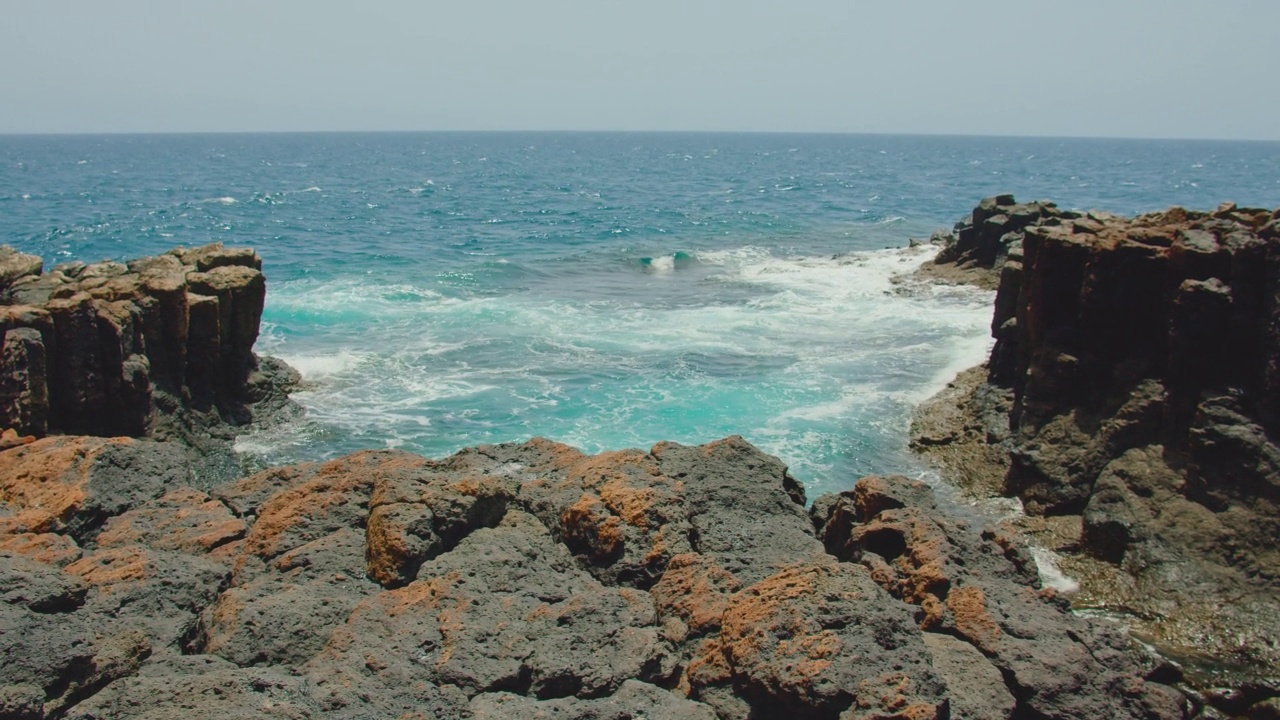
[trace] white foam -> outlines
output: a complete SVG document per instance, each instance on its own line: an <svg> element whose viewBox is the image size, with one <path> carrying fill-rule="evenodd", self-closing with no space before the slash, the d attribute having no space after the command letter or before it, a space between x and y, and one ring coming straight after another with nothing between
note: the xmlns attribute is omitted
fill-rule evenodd
<svg viewBox="0 0 1280 720"><path fill-rule="evenodd" d="M772 256L768 249L756 246L746 246L738 248L714 251L696 251L693 256L701 263L705 265L740 265L752 262L758 262Z"/></svg>
<svg viewBox="0 0 1280 720"><path fill-rule="evenodd" d="M1079 582L1062 572L1058 565L1059 555L1047 549L1033 546L1030 551L1036 563L1041 585L1046 588L1051 588L1065 594L1073 594L1079 591L1080 587Z"/></svg>
<svg viewBox="0 0 1280 720"><path fill-rule="evenodd" d="M674 255L667 255L653 258L649 265L650 270L655 273L664 274L674 272L675 268L675 259Z"/></svg>
<svg viewBox="0 0 1280 720"><path fill-rule="evenodd" d="M838 399L813 405L806 405L782 412L775 417L775 421L784 421L794 419L816 422L828 421L837 418L850 416L858 405L867 404L869 400L877 394L876 388L864 384L847 388L842 396Z"/></svg>
<svg viewBox="0 0 1280 720"><path fill-rule="evenodd" d="M944 389L959 373L985 362L989 357L995 341L989 336L965 337L961 336L950 340L950 360L938 370L928 382L912 395L913 402L917 403L925 401Z"/></svg>
<svg viewBox="0 0 1280 720"><path fill-rule="evenodd" d="M778 257L765 248L751 245L695 255L717 273L705 297L715 300L722 282L736 284L733 301L684 303L604 297L587 302L547 292L448 298L429 286L407 282L387 287L365 276L323 281L308 277L272 285L259 349L285 358L315 384L295 396L309 419L278 436L245 441L286 448L340 442L382 446L390 441L431 455L478 443L543 434L592 450L649 444L662 439L699 443L738 431L780 456L804 479L844 477L851 457L869 448L889 458L902 440L912 401L950 379L957 369L980 361L990 319L990 293L893 282L894 276L914 269L938 251L932 246L821 257ZM674 255L654 259L653 267L674 269Z"/></svg>
<svg viewBox="0 0 1280 720"><path fill-rule="evenodd" d="M286 313L300 312L309 313L314 312L353 315L375 315L386 318L396 317L419 312L417 306L424 303L448 302L441 294L431 289L405 283L386 284L350 278L331 282L303 279L283 282L273 287L269 296L270 307Z"/></svg>
<svg viewBox="0 0 1280 720"><path fill-rule="evenodd" d="M353 369L370 358L369 353L359 353L348 350L341 350L335 353L323 355L281 355L283 360L301 373L304 380L318 380L341 374Z"/></svg>

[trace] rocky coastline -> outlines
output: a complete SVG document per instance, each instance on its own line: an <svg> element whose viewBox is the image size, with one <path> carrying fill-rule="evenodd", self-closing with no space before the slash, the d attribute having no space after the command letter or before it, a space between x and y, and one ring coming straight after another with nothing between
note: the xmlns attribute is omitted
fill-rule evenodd
<svg viewBox="0 0 1280 720"><path fill-rule="evenodd" d="M1007 529L1062 553L1064 569L1082 582L1075 606L1123 618L1135 635L1181 663L1221 713L1265 717L1276 710L1280 683L1280 446L1280 212L1223 205L1211 213L1176 208L1133 218L1062 211L1050 203L1017 203L1010 195L985 199L951 236L928 274L969 273L998 279L992 334L996 342L987 364L963 374L943 393L919 410L912 432L912 443L976 498L998 495L1020 498L1029 516L1008 523Z"/></svg>
<svg viewBox="0 0 1280 720"><path fill-rule="evenodd" d="M0 453L0 718L184 718L828 718L835 720L1272 717L1280 694L1264 672L1236 676L1220 690L1130 637L1124 625L1071 611L1071 600L1041 582L1028 541L1045 543L1033 520L1067 537L1076 517L1078 555L1120 577L1142 562L1186 573L1165 533L1179 515L1149 521L1140 502L1201 502L1184 488L1252 502L1219 524L1268 519L1267 466L1277 370L1258 358L1276 347L1276 306L1254 301L1276 289L1275 219L1232 209L1186 221L1248 227L1264 254L1240 258L1241 278L1200 279L1168 322L1194 334L1204 313L1227 312L1224 328L1264 328L1237 371L1214 375L1196 393L1246 375L1255 384L1188 414L1183 386L1138 392L1153 375L1146 368L1078 351L1075 363L1046 359L1045 336L1061 355L1132 331L1128 325L1089 339L1053 330L1064 315L1022 309L1022 296L1061 301L1062 285L1035 275L1058 232L1051 205L1031 220L998 197L942 253L935 280L999 279L996 356L922 411L915 439L973 491L1021 496L1032 516L1020 523L983 527L950 516L927 485L902 477L863 477L850 491L807 499L782 463L736 436L696 447L673 444L589 455L546 439L476 447L436 461L397 451L375 451L243 475L225 458L236 429L290 411L286 393L298 376L281 363L253 355L266 285L255 253L212 246L133 261L44 268L37 258L0 250L0 425L11 429ZM1095 443L1060 466L1093 468L1115 481L1055 474L1050 441L1070 433L1050 428L1100 375L1094 364L1131 368L1098 389L1100 420L1080 435ZM1274 598L1265 540L1270 525L1249 529L1221 565ZM1176 484L1168 473L1189 472L1187 463L1151 468L1155 441L1172 448L1177 422L1200 431L1185 449L1200 474ZM1166 355L1160 369L1194 374L1216 358ZM1259 326L1231 315L1251 302L1273 314ZM1109 284L1095 279L1098 302L1112 297ZM1180 335L1176 347L1193 352L1200 341Z"/></svg>

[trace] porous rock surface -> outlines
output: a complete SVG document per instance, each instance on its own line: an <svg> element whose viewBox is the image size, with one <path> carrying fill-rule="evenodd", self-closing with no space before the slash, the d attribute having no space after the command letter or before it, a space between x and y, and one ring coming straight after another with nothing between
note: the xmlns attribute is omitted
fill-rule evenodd
<svg viewBox="0 0 1280 720"><path fill-rule="evenodd" d="M997 343L984 370L963 374L945 395L923 409L914 429L913 445L935 457L979 494L982 486L1019 498L1044 527L1068 528L1060 548L1076 554L1069 562L1085 583L1076 604L1125 614L1143 637L1199 670L1212 700L1232 714L1280 694L1280 624L1280 393L1280 212L1223 205L1211 213L1176 209L1134 217L1063 211L1048 203L1020 204L1002 195L984 200L938 260L999 276L992 331ZM1211 688L1220 683L1235 685L1231 693Z"/></svg>
<svg viewBox="0 0 1280 720"><path fill-rule="evenodd" d="M59 437L0 451L0 714L17 718L610 718L824 718L844 720L955 718L1183 718L1187 702L1117 634L1070 615L1055 594L1041 588L1023 551L995 532L981 533L940 516L928 488L895 477L863 480L851 493L821 498L806 513L803 493L782 464L736 436L697 447L674 444L590 456L548 440L472 448L438 461L395 451L364 452L331 461L276 468L210 488L198 488L181 454L150 440Z"/></svg>
<svg viewBox="0 0 1280 720"><path fill-rule="evenodd" d="M175 438L204 450L210 436L229 438L225 425L240 425L284 405L287 388L297 380L296 374L277 360L256 358L252 350L258 335L266 288L260 257L250 249L228 249L217 243L199 248L176 250L127 262L67 263L44 272L41 259L0 245L0 428L11 429L18 438L62 434Z"/></svg>

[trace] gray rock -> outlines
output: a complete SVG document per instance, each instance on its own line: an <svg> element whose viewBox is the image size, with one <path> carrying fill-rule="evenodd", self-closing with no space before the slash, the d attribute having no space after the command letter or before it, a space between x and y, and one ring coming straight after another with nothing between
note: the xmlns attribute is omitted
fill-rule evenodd
<svg viewBox="0 0 1280 720"><path fill-rule="evenodd" d="M333 629L345 622L358 602L378 591L378 586L364 578L364 534L356 530L342 529L332 534L294 548L273 561L270 572L263 572L247 582L230 587L205 610L202 623L205 629L202 650L225 658L240 666L263 665L297 666L305 663L323 647Z"/></svg>
<svg viewBox="0 0 1280 720"><path fill-rule="evenodd" d="M323 717L302 690L300 679L276 668L213 667L206 671L129 677L115 682L89 699L75 706L65 717L69 720L189 720L193 718L226 718L230 720L250 720L260 718L295 720Z"/></svg>
<svg viewBox="0 0 1280 720"><path fill-rule="evenodd" d="M77 578L55 567L4 551L0 551L0 602L22 607L37 613L62 613L74 611L82 605L89 588Z"/></svg>
<svg viewBox="0 0 1280 720"><path fill-rule="evenodd" d="M803 488L786 473L785 465L755 448L739 436L695 448L665 442L652 449L662 473L684 483L683 504L690 522L692 550L714 559L725 569L746 584L754 583L770 575L782 566L815 558L822 552L812 534L812 526L805 513Z"/></svg>
<svg viewBox="0 0 1280 720"><path fill-rule="evenodd" d="M0 693L0 701L19 708L31 708L35 702L31 687L40 688L43 712L55 717L63 710L115 680L134 673L152 650L145 635L136 631L106 633L100 619L84 612L56 614L37 613L15 605L0 604L0 681L9 686L25 686Z"/></svg>
<svg viewBox="0 0 1280 720"><path fill-rule="evenodd" d="M377 595L358 606L346 624L335 630L325 650L305 668L317 684L343 684L353 669L360 668L360 676L371 670L380 695L398 692L416 677L457 687L471 695L505 690L545 698L574 696L589 698L613 694L627 678L662 682L674 673L667 644L659 636L653 604L645 592L605 588L587 574L534 517L512 510L497 528L476 530L450 552L424 564L413 584Z"/></svg>
<svg viewBox="0 0 1280 720"><path fill-rule="evenodd" d="M1008 690L1017 700L1017 713L1048 718L1111 717L1183 717L1185 700L1172 689L1143 680L1128 650L1128 638L1067 612L1070 606L1051 592L1041 591L1032 560L1009 538L990 530L980 535L939 512L918 483L892 478L870 478L871 489L856 488L854 495L877 499L853 504L867 510L853 514L834 512L823 527L823 537L846 538L833 548L838 558L863 563L879 584L895 596L918 606L921 628L949 634L969 643L998 669Z"/></svg>
<svg viewBox="0 0 1280 720"><path fill-rule="evenodd" d="M676 718L692 720L715 720L716 716L711 708L678 696L667 690L633 680L626 680L616 693L604 698L594 699L564 698L540 700L510 693L487 693L475 696L469 704L473 720L497 720L509 718L520 718L528 720L632 720L638 718L657 720Z"/></svg>
<svg viewBox="0 0 1280 720"><path fill-rule="evenodd" d="M28 327L18 327L7 331L0 330L3 342L0 346L0 426L14 429L21 434L42 436L48 431L48 388L46 350L42 336L38 330Z"/></svg>
<svg viewBox="0 0 1280 720"><path fill-rule="evenodd" d="M43 707L45 696L43 691L40 687L33 685L6 685L0 687L0 717L8 718L12 720L44 720Z"/></svg>
<svg viewBox="0 0 1280 720"><path fill-rule="evenodd" d="M1013 717L1016 701L1006 685L1000 671L969 643L951 636L924 632L923 639L932 656L934 666L947 684L952 720L1008 720Z"/></svg>

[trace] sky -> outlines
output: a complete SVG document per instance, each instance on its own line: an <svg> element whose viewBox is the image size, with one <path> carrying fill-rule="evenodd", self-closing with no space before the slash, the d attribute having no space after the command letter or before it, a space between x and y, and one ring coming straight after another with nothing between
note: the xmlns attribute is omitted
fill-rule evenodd
<svg viewBox="0 0 1280 720"><path fill-rule="evenodd" d="M0 133L276 131L479 130L767 131L1205 138L1280 140L1280 102L1273 32L1280 26L1280 0L733 0L450 0L308 0L4 0L0 48Z"/></svg>

